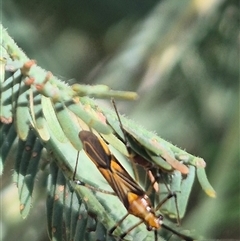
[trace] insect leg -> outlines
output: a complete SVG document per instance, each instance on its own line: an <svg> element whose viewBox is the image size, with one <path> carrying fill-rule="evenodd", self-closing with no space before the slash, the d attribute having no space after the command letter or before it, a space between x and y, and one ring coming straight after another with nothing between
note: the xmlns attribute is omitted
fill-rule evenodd
<svg viewBox="0 0 240 241"><path fill-rule="evenodd" d="M123 218L118 221L109 231L110 236L122 222L126 219L129 214L128 212L124 217L123 215ZM122 235L119 237L123 238ZM126 236L125 234L124 236Z"/></svg>

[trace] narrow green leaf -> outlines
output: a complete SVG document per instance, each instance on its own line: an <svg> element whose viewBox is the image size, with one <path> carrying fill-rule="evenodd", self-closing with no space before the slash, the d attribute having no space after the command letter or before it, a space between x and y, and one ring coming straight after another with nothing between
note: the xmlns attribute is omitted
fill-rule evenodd
<svg viewBox="0 0 240 241"><path fill-rule="evenodd" d="M25 178L30 162L32 154L32 150L35 144L36 137L34 133L30 131L28 136L23 150L18 150L23 152L21 159L18 176L17 183L18 190L19 194L20 206L20 212L23 218L24 218L28 215L31 203L31 195L28 188L25 184Z"/></svg>
<svg viewBox="0 0 240 241"><path fill-rule="evenodd" d="M69 240L74 240L75 234L77 231L77 223L79 218L82 218L78 216L80 215L79 213L80 207L82 203L80 199L77 196L75 192L73 192L72 195L70 209L70 236Z"/></svg>
<svg viewBox="0 0 240 241"><path fill-rule="evenodd" d="M54 195L56 187L57 177L58 169L57 165L53 162L51 162L50 167L50 173L48 177L47 190L48 192L46 202L47 217L47 221L48 233L51 240L52 240L53 236L53 230L54 232L52 225L53 210L54 202Z"/></svg>
<svg viewBox="0 0 240 241"><path fill-rule="evenodd" d="M106 142L111 144L111 146L112 146L117 150L123 154L123 155L128 156L129 154L124 143L120 140L112 133L107 135L101 134L101 135L105 141L108 141Z"/></svg>
<svg viewBox="0 0 240 241"><path fill-rule="evenodd" d="M185 214L187 208L188 200L189 199L192 188L195 178L195 169L197 169L193 166L189 166L189 172L187 176L182 180L181 185L180 193L177 193L177 198L179 209L180 218L183 218Z"/></svg>
<svg viewBox="0 0 240 241"><path fill-rule="evenodd" d="M45 119L43 115L43 112L41 102L41 98L42 96L35 91L34 92L30 91L30 111L32 119L32 125L38 133L38 134L42 140L46 142L50 137L48 130L47 124Z"/></svg>
<svg viewBox="0 0 240 241"><path fill-rule="evenodd" d="M13 111L12 104L12 95L13 89L12 91L13 85L13 78L12 76L3 82L0 91L1 91L0 96L1 96L0 101L0 116L2 121L5 120L6 120L7 123L11 122L13 114L12 111Z"/></svg>
<svg viewBox="0 0 240 241"><path fill-rule="evenodd" d="M181 191L181 186L182 176L180 172L175 170L170 176L164 173L161 173L159 183L160 181L160 186L159 188L160 192L155 194L156 198L155 199L156 207L160 209L161 213L165 214L165 216L167 216L172 219L177 219L177 209L175 199L175 197L173 196L165 201L161 206L159 206L162 202L170 193L170 192L175 193L176 193L178 200L178 196ZM180 208L180 205L178 205L178 208Z"/></svg>
<svg viewBox="0 0 240 241"><path fill-rule="evenodd" d="M161 167L161 169L168 171L172 171L173 169L173 167L162 158L161 157L156 155L151 155L149 152L149 154L151 158L157 166Z"/></svg>
<svg viewBox="0 0 240 241"><path fill-rule="evenodd" d="M2 174L4 165L6 158L10 151L13 143L16 138L16 133L15 128L13 124L10 124L6 125L2 125L0 131L0 144L1 142L0 149L0 175Z"/></svg>
<svg viewBox="0 0 240 241"><path fill-rule="evenodd" d="M12 76L13 80L12 97L12 105L13 111L12 109L13 113L15 109L17 104L20 90L20 86L22 78L22 75L20 69L18 69Z"/></svg>
<svg viewBox="0 0 240 241"><path fill-rule="evenodd" d="M104 85L93 85L95 86L86 85L74 84L72 87L72 88L76 93L77 95L81 97L84 96L100 98L105 98L110 99L108 98L114 97L115 99L130 100L136 100L138 97L137 93L128 91L117 91L111 90L108 86Z"/></svg>
<svg viewBox="0 0 240 241"><path fill-rule="evenodd" d="M81 97L86 96L87 96L100 93L104 93L108 91L109 91L109 87L105 85L87 85L75 84L70 87L75 91L77 95Z"/></svg>
<svg viewBox="0 0 240 241"><path fill-rule="evenodd" d="M84 106L80 103L75 103L72 101L65 103L68 109L71 111L82 120L86 123L86 125L90 127L95 129L98 132L105 134L110 134L112 130L111 129L105 122L105 119L102 120L101 118L105 116L100 112L97 113L97 112L92 109L90 105L86 104Z"/></svg>
<svg viewBox="0 0 240 241"><path fill-rule="evenodd" d="M63 221L64 205L64 198L65 200L64 194L65 184L65 179L61 171L59 170L57 175L56 186L53 198L53 203L52 222L51 224L52 228L52 240L60 241L63 240L63 225L64 219Z"/></svg>
<svg viewBox="0 0 240 241"><path fill-rule="evenodd" d="M16 154L14 170L13 177L13 182L18 183L18 179L20 171L20 169L22 158L23 155L26 142L27 141L24 141L20 139L18 139L17 154Z"/></svg>
<svg viewBox="0 0 240 241"><path fill-rule="evenodd" d="M44 96L42 96L41 103L44 116L48 125L48 127L51 131L51 132L59 142L64 143L68 142L68 140L63 131L56 116L55 111L52 104L51 99L48 98Z"/></svg>
<svg viewBox="0 0 240 241"><path fill-rule="evenodd" d="M117 239L113 237L108 234L108 230L106 230L106 228L99 222L98 221L95 233L95 240L103 241L107 240L109 241L113 241Z"/></svg>
<svg viewBox="0 0 240 241"><path fill-rule="evenodd" d="M65 188L65 194L64 211L64 215L63 213L64 220L65 236L66 240L70 240L70 231L71 219L72 203L72 199L73 193L71 189L70 191L69 185L66 185Z"/></svg>
<svg viewBox="0 0 240 241"><path fill-rule="evenodd" d="M31 158L28 165L26 174L24 177L23 184L22 186L20 199L21 205L24 205L24 209L21 210L21 214L23 218L26 218L29 213L30 209L32 205L32 200L34 184L35 178L38 170L38 166L41 156L41 152L43 147L39 140L36 140L33 149L31 153Z"/></svg>
<svg viewBox="0 0 240 241"><path fill-rule="evenodd" d="M5 49L1 46L0 47L1 54L0 61L0 95L1 97L2 87L2 83L4 82L5 78L5 68L7 61L7 54Z"/></svg>
<svg viewBox="0 0 240 241"><path fill-rule="evenodd" d="M28 108L29 103L28 94L29 86L26 86L22 80L22 82L20 88L20 90L16 108L16 120L15 118L16 126L16 130L20 139L25 140L26 140L28 134L30 121L31 119L29 112L29 106Z"/></svg>
<svg viewBox="0 0 240 241"><path fill-rule="evenodd" d="M197 167L199 168L196 168L197 173L197 177L202 188L208 196L213 197L213 198L216 197L216 193L215 191L209 182L206 175L205 169L201 167Z"/></svg>
<svg viewBox="0 0 240 241"><path fill-rule="evenodd" d="M86 228L87 226L88 216L86 208L84 204L82 203L83 204L79 205L79 214L75 231L74 239L75 241L80 240L85 240L85 237L87 232Z"/></svg>
<svg viewBox="0 0 240 241"><path fill-rule="evenodd" d="M67 108L61 103L55 103L54 106L55 112L58 120L61 126L64 133L69 140L72 144L77 150L81 150L82 148L82 144L78 136L78 132L79 133L81 129L77 121L77 118L69 112Z"/></svg>

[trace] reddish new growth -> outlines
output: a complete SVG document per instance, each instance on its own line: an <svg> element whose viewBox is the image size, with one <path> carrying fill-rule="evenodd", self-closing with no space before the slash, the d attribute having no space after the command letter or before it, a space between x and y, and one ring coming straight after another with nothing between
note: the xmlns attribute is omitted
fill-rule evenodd
<svg viewBox="0 0 240 241"><path fill-rule="evenodd" d="M98 118L102 123L106 124L106 118L101 111L97 110L96 115L97 113Z"/></svg>
<svg viewBox="0 0 240 241"><path fill-rule="evenodd" d="M39 84L36 84L35 86L38 91L42 91L43 90L45 85L50 79L53 75L52 74L50 71L48 71L44 80L43 83Z"/></svg>
<svg viewBox="0 0 240 241"><path fill-rule="evenodd" d="M28 76L30 70L33 65L36 65L36 61L34 60L30 60L26 62L25 62L21 69L21 73L26 76Z"/></svg>
<svg viewBox="0 0 240 241"><path fill-rule="evenodd" d="M205 168L206 166L206 161L205 163L204 159L200 158L197 158L196 163L196 167Z"/></svg>
<svg viewBox="0 0 240 241"><path fill-rule="evenodd" d="M13 118L11 117L7 118L2 116L0 116L0 121L4 124L8 124L12 123Z"/></svg>
<svg viewBox="0 0 240 241"><path fill-rule="evenodd" d="M160 156L176 170L180 171L183 174L188 174L189 172L189 170L187 166L183 164L178 161L168 153L164 146L160 144L157 140L153 138L154 139L150 140L150 144L151 144L159 150Z"/></svg>
<svg viewBox="0 0 240 241"><path fill-rule="evenodd" d="M25 85L29 86L33 84L35 80L35 78L31 77L28 78L28 76L24 81Z"/></svg>

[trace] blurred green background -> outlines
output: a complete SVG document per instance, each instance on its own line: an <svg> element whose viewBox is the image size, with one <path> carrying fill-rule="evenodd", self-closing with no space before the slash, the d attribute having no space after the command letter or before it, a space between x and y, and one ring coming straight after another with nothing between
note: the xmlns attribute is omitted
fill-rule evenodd
<svg viewBox="0 0 240 241"><path fill-rule="evenodd" d="M114 89L137 91L140 97L136 102L116 102L120 111L150 130L156 131L160 136L193 154L203 157L207 163L206 171L210 181L217 192L217 199L212 199L206 196L196 181L189 203L187 213L182 225L212 239L240 239L240 214L239 111L239 2L235 0L171 0L159 1L123 0L119 1L107 0L95 1L91 0L45 1L9 0L2 3L1 19L4 27L31 59L36 59L39 65L72 84L76 82L84 84L105 84ZM41 190L41 182L39 181L39 192L35 192L35 202L29 217L25 221L20 218L17 190L11 180L14 156L10 156L1 180L1 231L3 240L47 240L45 213L45 197ZM108 100L98 105L110 105ZM39 180L44 179L40 173Z"/></svg>

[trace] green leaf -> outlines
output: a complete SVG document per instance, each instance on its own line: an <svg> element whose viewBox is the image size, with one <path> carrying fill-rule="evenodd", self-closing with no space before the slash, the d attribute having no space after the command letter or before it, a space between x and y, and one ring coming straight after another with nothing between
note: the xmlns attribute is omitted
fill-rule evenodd
<svg viewBox="0 0 240 241"><path fill-rule="evenodd" d="M0 124L0 144L1 142L0 151L0 175L2 174L4 166L5 161L11 149L13 143L16 138L17 134L13 125L9 124L4 125Z"/></svg>
<svg viewBox="0 0 240 241"><path fill-rule="evenodd" d="M116 114L104 108L100 109L90 97L134 99L137 95L132 92L113 91L102 85L93 87L78 85L70 86L39 67L34 61L29 60L8 35L6 31L2 29L4 40L2 44L7 51L7 59L18 59L18 64L13 71L13 77L1 82L4 87L1 91L1 106L4 110L1 120L14 118L14 123L19 138L14 177L18 185L22 216L27 217L31 206L34 182L38 168L38 163L42 146L47 150L48 154L52 156L48 185L47 210L48 229L51 240L77 239L102 239L102 235L108 236L108 231L128 212L117 196L99 192L99 188L111 193L112 189L82 149L82 145L78 137L79 130L88 129L103 137L113 154L133 176L133 170L129 158L129 154L124 142L124 137ZM204 173L204 161L184 151L159 137L154 133L148 131L127 118L121 117L128 141L132 150L146 161L153 165L151 171L161 171L167 178L171 191L180 192L179 196L180 216L184 215L194 179L196 166L198 178L205 191L213 193L214 189L209 189L210 185ZM114 236L108 239L114 239L127 232L126 240L153 240L155 232L148 232L144 223L129 231L139 220L130 214L125 221L114 231ZM176 208L172 199L159 209L171 217L176 218ZM145 190L144 181L148 172L145 167L144 174L139 181ZM79 165L75 176L75 166L79 150ZM164 194L163 183L159 181L161 194ZM76 179L86 184L85 187L76 184ZM166 236L160 229L158 233L159 238ZM5 142L1 150L8 149ZM157 200L159 200L159 194L153 192ZM38 153L36 159L31 154ZM6 155L1 153L4 162ZM36 160L35 167L31 162ZM8 132L2 128L4 134ZM8 96L14 92L14 96ZM169 226L174 225L171 221Z"/></svg>

